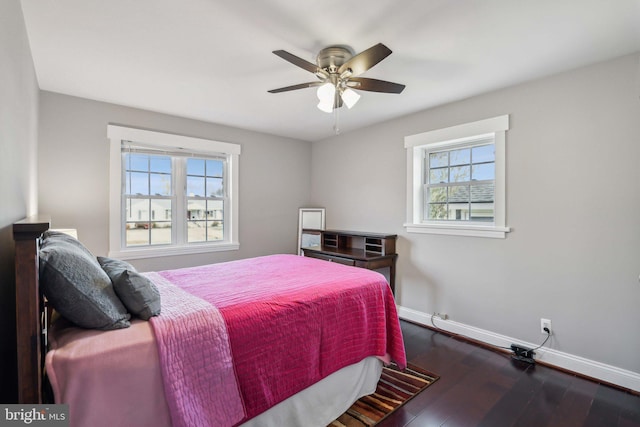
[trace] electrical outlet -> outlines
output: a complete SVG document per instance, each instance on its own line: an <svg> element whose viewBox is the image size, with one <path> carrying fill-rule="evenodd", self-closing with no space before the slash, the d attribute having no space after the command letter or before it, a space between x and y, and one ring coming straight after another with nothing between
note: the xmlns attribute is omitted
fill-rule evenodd
<svg viewBox="0 0 640 427"><path fill-rule="evenodd" d="M543 329L548 328L549 332L550 335L552 331L551 322L551 320L542 318L540 320L540 326L542 335L548 333Z"/></svg>

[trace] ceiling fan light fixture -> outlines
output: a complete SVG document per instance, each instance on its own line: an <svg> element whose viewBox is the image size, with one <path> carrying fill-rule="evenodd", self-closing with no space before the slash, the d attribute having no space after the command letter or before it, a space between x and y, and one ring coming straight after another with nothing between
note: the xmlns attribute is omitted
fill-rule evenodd
<svg viewBox="0 0 640 427"><path fill-rule="evenodd" d="M329 102L333 103L335 95L336 88L334 84L328 82L318 87L317 91L317 95L318 99L322 102Z"/></svg>
<svg viewBox="0 0 640 427"><path fill-rule="evenodd" d="M336 88L334 84L328 82L318 87L317 92L317 96L320 101L318 104L318 108L322 111L329 113L331 113L333 110Z"/></svg>
<svg viewBox="0 0 640 427"><path fill-rule="evenodd" d="M320 101L317 106L320 110L327 113L331 113L333 110L333 102L329 101L330 102L326 102Z"/></svg>
<svg viewBox="0 0 640 427"><path fill-rule="evenodd" d="M350 109L357 103L360 98L359 94L353 90L349 88L344 88L341 93L341 97L346 106Z"/></svg>

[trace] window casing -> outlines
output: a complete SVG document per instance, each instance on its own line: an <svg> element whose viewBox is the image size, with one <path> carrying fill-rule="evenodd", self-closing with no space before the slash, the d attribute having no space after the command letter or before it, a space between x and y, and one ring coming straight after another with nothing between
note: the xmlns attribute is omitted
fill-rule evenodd
<svg viewBox="0 0 640 427"><path fill-rule="evenodd" d="M407 151L407 222L405 226L408 232L503 238L510 230L505 224L505 133L509 126L508 115L405 137L405 147Z"/></svg>
<svg viewBox="0 0 640 427"><path fill-rule="evenodd" d="M238 249L238 167L240 151L240 145L110 125L107 132L110 140L110 255L122 259L151 257Z"/></svg>

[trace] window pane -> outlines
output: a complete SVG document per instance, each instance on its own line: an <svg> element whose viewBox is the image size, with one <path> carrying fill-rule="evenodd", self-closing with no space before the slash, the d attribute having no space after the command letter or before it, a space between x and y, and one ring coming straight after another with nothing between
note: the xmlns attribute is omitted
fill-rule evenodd
<svg viewBox="0 0 640 427"><path fill-rule="evenodd" d="M471 202L484 202L493 203L494 199L494 192L495 186L492 182L492 184L480 185L471 185Z"/></svg>
<svg viewBox="0 0 640 427"><path fill-rule="evenodd" d="M125 204L127 209L127 214L126 219L132 221L149 221L149 209L150 199L129 199L129 202Z"/></svg>
<svg viewBox="0 0 640 427"><path fill-rule="evenodd" d="M149 245L149 236L148 223L126 223L126 234L125 238L127 247L132 246Z"/></svg>
<svg viewBox="0 0 640 427"><path fill-rule="evenodd" d="M150 194L158 196L171 196L171 175L154 173L150 173Z"/></svg>
<svg viewBox="0 0 640 427"><path fill-rule="evenodd" d="M470 180L470 166L461 166L451 167L450 182L465 182Z"/></svg>
<svg viewBox="0 0 640 427"><path fill-rule="evenodd" d="M187 218L190 220L200 220L206 218L206 200L198 200L190 199L187 203Z"/></svg>
<svg viewBox="0 0 640 427"><path fill-rule="evenodd" d="M205 176L205 159L188 158L187 161L187 175L194 175Z"/></svg>
<svg viewBox="0 0 640 427"><path fill-rule="evenodd" d="M495 161L495 147L493 143L488 145L479 146L472 148L472 157L473 163L490 162Z"/></svg>
<svg viewBox="0 0 640 427"><path fill-rule="evenodd" d="M171 174L171 158L167 156L150 156L150 172L164 173Z"/></svg>
<svg viewBox="0 0 640 427"><path fill-rule="evenodd" d="M465 221L469 220L469 203L450 203L448 206L448 220L454 220Z"/></svg>
<svg viewBox="0 0 640 427"><path fill-rule="evenodd" d="M447 166L448 166L448 152L442 152L438 153L430 153L429 158L429 167L432 168Z"/></svg>
<svg viewBox="0 0 640 427"><path fill-rule="evenodd" d="M210 221L208 223L207 236L207 240L210 241L223 240L224 236L223 227L223 221Z"/></svg>
<svg viewBox="0 0 640 427"><path fill-rule="evenodd" d="M472 180L491 180L495 179L495 163L486 163L484 164L472 165Z"/></svg>
<svg viewBox="0 0 640 427"><path fill-rule="evenodd" d="M471 203L471 220L476 221L481 221L494 222L494 207L493 203Z"/></svg>
<svg viewBox="0 0 640 427"><path fill-rule="evenodd" d="M126 174L126 194L133 195L149 195L149 190L148 173L131 172Z"/></svg>
<svg viewBox="0 0 640 427"><path fill-rule="evenodd" d="M171 222L153 222L151 225L151 245L162 244L171 244L172 241L171 236Z"/></svg>
<svg viewBox="0 0 640 427"><path fill-rule="evenodd" d="M172 216L171 217L172 208L171 204L171 200L163 199L154 199L151 204L152 214L151 219L155 221L170 221Z"/></svg>
<svg viewBox="0 0 640 427"><path fill-rule="evenodd" d="M447 219L447 213L446 204L428 204L428 220L442 220Z"/></svg>
<svg viewBox="0 0 640 427"><path fill-rule="evenodd" d="M471 150L467 148L466 149L452 150L450 153L450 166L469 164L471 160Z"/></svg>
<svg viewBox="0 0 640 427"><path fill-rule="evenodd" d="M187 224L187 236L188 242L202 242L206 241L206 221L189 221Z"/></svg>
<svg viewBox="0 0 640 427"><path fill-rule="evenodd" d="M449 188L448 199L449 203L464 202L469 202L469 186L453 186Z"/></svg>
<svg viewBox="0 0 640 427"><path fill-rule="evenodd" d="M187 195L190 197L205 197L205 178L203 177L187 176Z"/></svg>
<svg viewBox="0 0 640 427"><path fill-rule="evenodd" d="M125 155L128 159L127 165L127 169L131 170L140 171L149 171L149 156L142 154L135 154L129 153Z"/></svg>
<svg viewBox="0 0 640 427"><path fill-rule="evenodd" d="M224 202L221 200L207 200L207 219L212 220L210 219L217 220L221 220L224 218L223 213L223 208Z"/></svg>
<svg viewBox="0 0 640 427"><path fill-rule="evenodd" d="M429 174L430 172L429 183L447 183L448 181L448 173L449 169L447 168L443 168L441 169L430 169Z"/></svg>
<svg viewBox="0 0 640 427"><path fill-rule="evenodd" d="M220 197L224 196L223 182L222 178L206 178L207 194L208 197Z"/></svg>
<svg viewBox="0 0 640 427"><path fill-rule="evenodd" d="M447 198L447 188L445 187L435 187L428 190L429 194L428 198L429 202L446 202Z"/></svg>
<svg viewBox="0 0 640 427"><path fill-rule="evenodd" d="M207 176L214 177L222 177L223 175L224 164L223 161L219 160L207 160L206 163L206 172Z"/></svg>

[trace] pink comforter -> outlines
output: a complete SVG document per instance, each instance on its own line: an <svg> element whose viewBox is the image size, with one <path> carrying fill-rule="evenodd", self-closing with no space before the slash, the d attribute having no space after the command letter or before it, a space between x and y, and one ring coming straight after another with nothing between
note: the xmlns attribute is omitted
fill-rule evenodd
<svg viewBox="0 0 640 427"><path fill-rule="evenodd" d="M403 368L406 364L405 353L394 300L389 287L383 276L375 272L293 255L274 255L199 267L159 272L160 276L186 291L208 302L220 311L226 325L242 401L246 410L245 420L253 417L341 368L373 355L396 361ZM211 404L203 403L203 410L210 410ZM189 390L177 390L173 393L178 395Z"/></svg>

